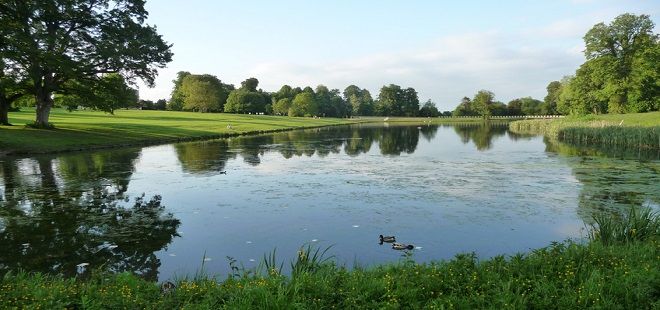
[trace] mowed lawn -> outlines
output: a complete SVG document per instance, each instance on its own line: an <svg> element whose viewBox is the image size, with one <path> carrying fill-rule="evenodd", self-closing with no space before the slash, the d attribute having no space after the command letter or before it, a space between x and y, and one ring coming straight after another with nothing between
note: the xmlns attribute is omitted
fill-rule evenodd
<svg viewBox="0 0 660 310"><path fill-rule="evenodd" d="M259 115L244 115L217 113L204 113L161 111L117 110L114 115L93 111L80 111L68 112L62 109L54 109L51 113L50 120L57 128L53 130L34 129L23 126L35 119L34 109L24 109L20 112L9 112L10 121L14 126L0 126L0 153L40 153L71 150L77 150L101 147L136 145L192 139L210 138L255 132L343 124L348 124L354 122L347 119L325 118L317 119Z"/></svg>

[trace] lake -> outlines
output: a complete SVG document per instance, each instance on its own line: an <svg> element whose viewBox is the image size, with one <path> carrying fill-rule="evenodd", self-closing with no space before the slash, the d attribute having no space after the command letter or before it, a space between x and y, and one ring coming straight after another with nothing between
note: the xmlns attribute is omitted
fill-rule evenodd
<svg viewBox="0 0 660 310"><path fill-rule="evenodd" d="M397 241L414 244L413 259L419 262L451 258L459 253L474 252L481 258L527 251L568 239L583 240L593 212L621 213L632 207L660 205L660 155L657 151L586 149L570 146L538 136L525 136L509 132L506 123L445 125L368 124L332 127L139 148L130 148L16 158L0 158L0 274L19 269L73 275L95 268L135 272L155 281L193 275L200 270L223 277L230 271L229 259L247 268L254 267L276 248L276 256L286 264L295 257L299 246L310 245L327 250L341 266L369 265L400 260L403 253L377 241L380 234L396 236Z"/></svg>

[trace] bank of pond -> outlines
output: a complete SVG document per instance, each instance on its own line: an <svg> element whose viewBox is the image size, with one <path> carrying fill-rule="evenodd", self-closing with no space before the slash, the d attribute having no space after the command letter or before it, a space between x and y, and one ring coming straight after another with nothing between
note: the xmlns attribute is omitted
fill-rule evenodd
<svg viewBox="0 0 660 310"><path fill-rule="evenodd" d="M479 261L474 254L460 254L451 260L426 263L414 263L414 253L404 253L400 261L368 268L355 267L351 269L338 265L319 256L314 258L304 251L314 250L309 247L300 250L296 261L291 263L295 272L287 276L280 272L273 256L264 256L264 262L256 269L244 269L230 259L233 272L228 275L209 276L201 270L196 276L183 277L162 283L155 283L128 273L115 274L95 273L86 278L67 278L36 273L16 272L6 274L0 282L0 304L7 308L58 309L137 309L237 308L246 309L299 308L332 309L371 308L480 309L487 308L510 309L565 309L588 308L623 309L654 309L660 306L660 246L657 228L652 238L640 241L618 242L606 245L599 241L583 244L571 242L554 243L547 247L507 257L501 256Z"/></svg>

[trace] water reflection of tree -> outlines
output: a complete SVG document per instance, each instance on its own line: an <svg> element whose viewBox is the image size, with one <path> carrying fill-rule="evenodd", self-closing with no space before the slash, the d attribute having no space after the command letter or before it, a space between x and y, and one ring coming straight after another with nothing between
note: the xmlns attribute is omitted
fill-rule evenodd
<svg viewBox="0 0 660 310"><path fill-rule="evenodd" d="M464 144L468 144L471 140L479 151L484 151L492 148L492 142L494 138L505 135L508 130L508 124L499 122L481 122L477 123L464 123L451 125L459 136Z"/></svg>
<svg viewBox="0 0 660 310"><path fill-rule="evenodd" d="M160 262L154 253L164 248L175 237L179 221L165 211L158 196L148 201L140 199L128 207L123 207L124 197L133 169L133 163L140 153L135 150L66 155L55 158L43 156L34 159L6 160L0 164L0 188L4 188L0 205L0 273L18 269L63 274L69 276L76 274L79 270L78 264L87 263L93 268L102 268L115 272L132 271L152 280L156 280Z"/></svg>
<svg viewBox="0 0 660 310"><path fill-rule="evenodd" d="M174 145L177 156L184 172L193 173L208 173L224 171L226 163L229 159L235 158L236 154L230 151L229 140L225 139L221 139L211 141L199 142L179 143Z"/></svg>
<svg viewBox="0 0 660 310"><path fill-rule="evenodd" d="M578 213L585 222L591 222L594 212L602 212L627 213L630 207L637 207L651 205L660 207L660 192L657 187L660 182L660 164L657 157L653 152L643 153L623 149L583 148L561 143L554 139L544 138L547 152L562 154L563 159L571 168L574 176L582 185L579 196L579 204ZM649 157L639 157L640 153Z"/></svg>
<svg viewBox="0 0 660 310"><path fill-rule="evenodd" d="M374 142L378 142L381 153L385 155L399 155L403 153L413 153L418 145L420 133L427 139L432 139L439 127L429 125L421 127L406 125L396 125L385 127L381 125L362 124L353 126L341 126L282 132L264 135L240 137L203 142L176 144L175 149L184 171L191 173L217 173L224 170L227 161L236 157L238 153L245 162L251 165L257 165L261 163L263 155L268 151L277 151L285 158L289 159L295 156L314 156L324 157L330 154L338 154L343 150L348 156L355 156L369 152Z"/></svg>

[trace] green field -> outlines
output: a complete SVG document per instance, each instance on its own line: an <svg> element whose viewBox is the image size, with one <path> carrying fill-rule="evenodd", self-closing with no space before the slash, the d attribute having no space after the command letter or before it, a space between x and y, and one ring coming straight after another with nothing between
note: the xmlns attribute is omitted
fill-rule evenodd
<svg viewBox="0 0 660 310"><path fill-rule="evenodd" d="M581 145L593 145L610 146L634 148L639 147L655 149L660 147L660 112L651 112L647 113L623 114L590 115L581 117L568 117L560 119L546 120L531 120L515 121L510 124L510 130L516 133L525 134L543 134L551 138L564 142Z"/></svg>
<svg viewBox="0 0 660 310"><path fill-rule="evenodd" d="M383 122L386 117L366 117L350 119L289 117L281 116L161 111L117 110L114 115L93 111L80 111L68 112L62 109L53 109L50 120L56 126L54 130L35 129L24 126L34 120L34 109L23 109L22 112L10 112L10 121L14 126L0 126L0 154L26 154L81 150L108 147L142 145L199 139L209 139L234 135L312 127L355 123L360 122ZM389 117L388 122L429 123L482 122L482 118L444 118Z"/></svg>
<svg viewBox="0 0 660 310"><path fill-rule="evenodd" d="M14 126L0 126L0 153L16 153L20 154L89 149L103 147L151 144L193 139L215 138L224 136L267 131L284 130L296 128L322 126L353 123L353 120L326 118L318 119L255 115L224 114L160 111L119 110L112 115L101 112L83 111L68 112L61 109L54 109L49 120L57 126L55 130L32 129L24 126L34 120L34 110L23 109L24 111L10 113L10 121Z"/></svg>

